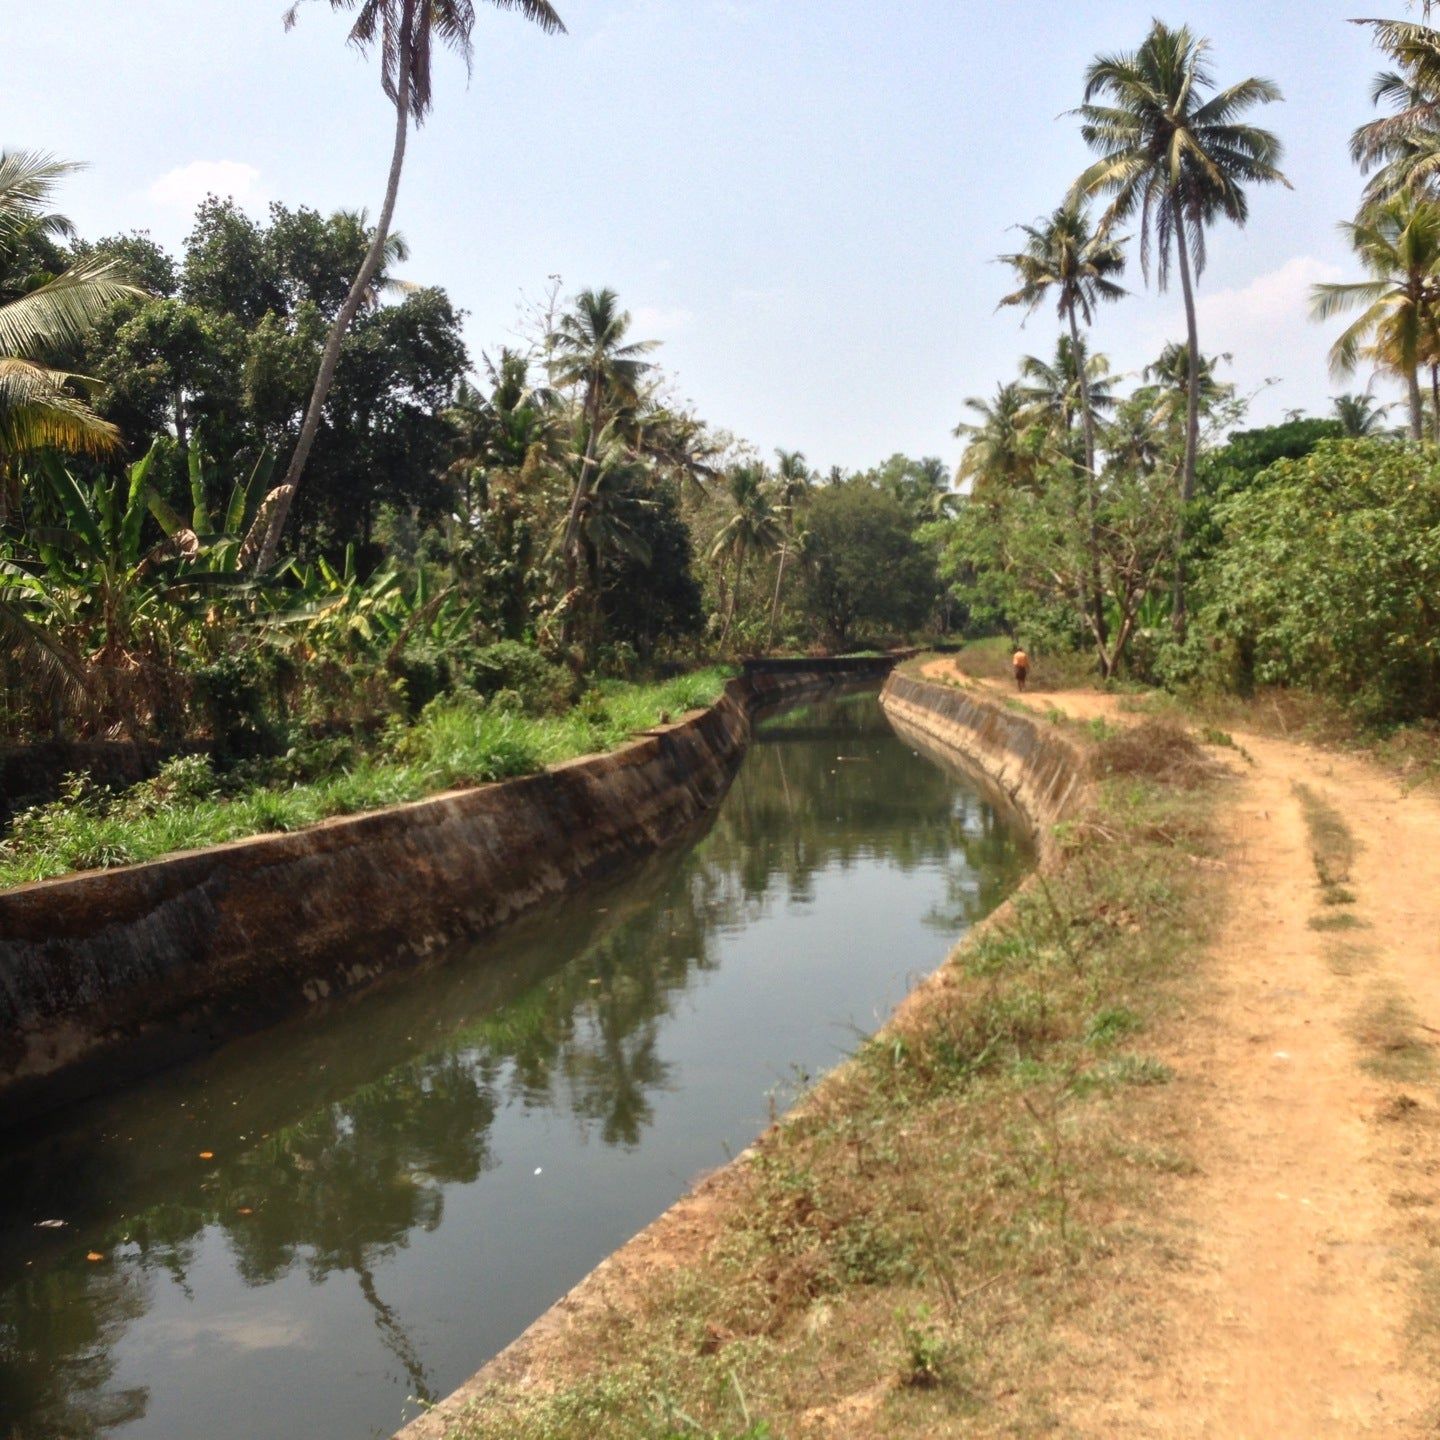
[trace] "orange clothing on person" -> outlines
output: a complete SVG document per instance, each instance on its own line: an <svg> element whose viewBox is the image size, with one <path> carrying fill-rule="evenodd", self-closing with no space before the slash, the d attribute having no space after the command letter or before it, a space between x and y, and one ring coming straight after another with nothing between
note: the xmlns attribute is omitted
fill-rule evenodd
<svg viewBox="0 0 1440 1440"><path fill-rule="evenodd" d="M1030 664L1030 660L1027 653L1022 650L1017 650L1012 658L1012 665L1018 670L1028 670Z"/></svg>

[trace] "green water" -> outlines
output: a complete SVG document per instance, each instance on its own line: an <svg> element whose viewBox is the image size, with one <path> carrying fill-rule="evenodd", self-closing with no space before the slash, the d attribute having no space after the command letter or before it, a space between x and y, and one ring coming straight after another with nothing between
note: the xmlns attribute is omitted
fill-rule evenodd
<svg viewBox="0 0 1440 1440"><path fill-rule="evenodd" d="M869 693L807 705L766 722L708 832L620 881L572 900L357 1003L281 1026L111 1097L8 1146L0 1158L0 1435L9 1440L249 1440L387 1437L427 1399L441 1398L704 1172L745 1146L803 1081L839 1061L1015 882L1030 860L1008 823L964 779L917 755L891 732Z"/></svg>

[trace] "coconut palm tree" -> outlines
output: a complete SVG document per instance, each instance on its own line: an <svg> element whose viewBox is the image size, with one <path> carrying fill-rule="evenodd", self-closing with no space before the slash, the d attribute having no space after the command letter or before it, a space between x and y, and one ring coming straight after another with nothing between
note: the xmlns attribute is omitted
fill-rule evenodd
<svg viewBox="0 0 1440 1440"><path fill-rule="evenodd" d="M1370 92L1375 104L1388 106L1392 112L1357 128L1351 139L1352 156L1364 172L1376 171L1365 193L1365 203L1387 199L1404 189L1433 193L1440 178L1440 33L1430 27L1428 5L1422 22L1363 20L1355 22L1371 27L1376 45L1398 67L1378 74Z"/></svg>
<svg viewBox="0 0 1440 1440"><path fill-rule="evenodd" d="M395 109L395 130L385 195L368 251L331 326L297 443L282 484L267 497L260 519L262 537L254 547L256 569L265 570L273 563L290 508L316 435L347 330L369 296L385 255L396 203L410 124L422 124L432 104L432 51L437 42L458 52L469 66L473 54L471 36L476 17L474 0L327 0L332 10L356 13L347 39L361 52L380 51L382 90ZM564 32L564 25L549 0L488 0L499 9L516 10L548 33ZM293 28L304 0L295 0L283 18L287 29Z"/></svg>
<svg viewBox="0 0 1440 1440"><path fill-rule="evenodd" d="M1075 327L1073 312L1071 333L1060 335L1053 360L1028 355L1021 360L1021 392L1035 413L1050 426L1065 454L1073 458L1072 434L1076 416L1082 417L1083 479L1091 573L1089 604L1102 647L1106 637L1105 600L1101 573L1098 519L1098 471L1096 453L1096 419L1114 409L1109 362L1103 355L1089 356L1084 338Z"/></svg>
<svg viewBox="0 0 1440 1440"><path fill-rule="evenodd" d="M1099 224L1102 232L1138 213L1141 269L1149 279L1152 250L1158 253L1157 281L1162 290L1168 285L1172 255L1179 272L1185 307L1192 379L1198 383L1199 342L1194 287L1205 265L1206 227L1223 217L1243 226L1248 217L1247 184L1289 183L1279 168L1283 146L1273 132L1240 122L1246 111L1283 98L1275 83L1253 76L1216 92L1209 60L1210 44L1187 27L1171 28L1158 20L1135 52L1097 57L1086 72L1083 104L1078 109L1082 138L1100 157L1075 181L1074 195L1111 197ZM1182 501L1193 499L1199 434L1199 393L1193 382L1188 396L1181 488ZM1184 556L1177 552L1173 620L1178 633L1185 629Z"/></svg>
<svg viewBox="0 0 1440 1440"><path fill-rule="evenodd" d="M1051 358L1027 355L1020 362L1021 392L1037 417L1041 418L1068 442L1085 407L1082 388L1088 393L1088 404L1096 425L1113 411L1116 401L1110 364L1107 356L1090 353L1082 335L1078 352L1069 335L1061 333Z"/></svg>
<svg viewBox="0 0 1440 1440"><path fill-rule="evenodd" d="M86 258L55 274L35 277L23 262L29 242L69 235L69 222L48 208L56 182L82 167L31 151L0 151L0 523L5 520L17 497L21 462L42 452L55 450L94 455L115 450L121 438L115 427L100 417L75 390L84 380L63 368L64 359L117 300L148 296L124 279L120 263L101 256ZM16 665L25 682L52 696L81 693L85 684L81 665L47 627L43 613L45 596L30 574L0 560L0 655Z"/></svg>
<svg viewBox="0 0 1440 1440"><path fill-rule="evenodd" d="M547 340L551 382L556 388L577 390L581 400L581 458L576 470L561 545L567 576L567 590L573 591L578 580L580 524L589 491L594 482L601 436L620 410L638 406L644 381L652 366L642 358L657 347L658 341L629 341L630 313L621 309L615 291L608 289L581 291L568 311L561 315Z"/></svg>
<svg viewBox="0 0 1440 1440"><path fill-rule="evenodd" d="M1123 242L1092 230L1085 212L1076 200L1071 200L1034 226L1022 226L1027 242L1021 251L999 257L1015 270L1021 287L1001 300L1001 306L1023 306L1028 317L1053 293L1059 317L1068 325L1072 360L1085 352L1079 326L1082 319L1088 329L1099 302L1119 300L1126 292L1114 279L1124 271ZM1085 468L1092 478L1096 471L1095 419L1086 365L1073 365L1078 380L1081 420L1085 443Z"/></svg>
<svg viewBox="0 0 1440 1440"><path fill-rule="evenodd" d="M1191 391L1192 367L1189 346L1176 342L1165 344L1157 359L1144 367L1143 378L1153 390L1153 406L1156 420L1166 427L1172 426L1187 413ZM1218 367L1222 362L1229 363L1233 358L1228 352L1212 356L1200 355L1193 371L1199 412L1208 415L1214 406L1233 397L1234 386L1218 378Z"/></svg>
<svg viewBox="0 0 1440 1440"><path fill-rule="evenodd" d="M1318 284L1312 288L1312 317L1321 322L1341 313L1361 311L1331 347L1330 358L1332 374L1352 374L1362 358L1374 358L1405 381L1408 390L1411 437L1418 440L1423 434L1423 406L1418 372L1421 365L1440 361L1440 204L1403 193L1362 213L1361 218L1341 226L1371 278L1355 282Z"/></svg>
<svg viewBox="0 0 1440 1440"><path fill-rule="evenodd" d="M75 390L84 381L63 368L63 362L94 324L121 298L146 297L144 291L126 281L119 262L100 256L85 259L56 274L36 279L20 272L24 243L32 236L69 234L69 222L47 209L55 184L80 166L30 151L0 152L0 473L0 519L3 515L14 463L24 455L49 448L96 455L115 449L120 437L114 426L100 417Z"/></svg>
<svg viewBox="0 0 1440 1440"><path fill-rule="evenodd" d="M1373 397L1368 392L1361 394L1342 394L1332 398L1335 417L1340 423L1347 438L1363 438L1383 434L1383 423L1391 406L1376 403Z"/></svg>
<svg viewBox="0 0 1440 1440"><path fill-rule="evenodd" d="M959 422L952 432L956 437L968 437L966 448L957 471L957 482L962 485L968 481L977 497L993 491L1030 486L1034 484L1037 457L1032 432L1030 405L1018 382L1009 382L998 386L992 401L970 396L963 404L977 415L977 420Z"/></svg>
<svg viewBox="0 0 1440 1440"><path fill-rule="evenodd" d="M729 600L719 643L723 648L732 626L745 566L752 553L770 553L778 550L784 540L781 518L774 504L770 479L762 466L738 466L729 475L729 491L732 513L716 535L710 551L711 560L722 564L727 558L733 566Z"/></svg>
<svg viewBox="0 0 1440 1440"><path fill-rule="evenodd" d="M778 621L786 571L791 555L802 552L805 537L802 515L816 477L802 452L777 448L775 478L782 529L776 580L772 602L766 649L772 648Z"/></svg>

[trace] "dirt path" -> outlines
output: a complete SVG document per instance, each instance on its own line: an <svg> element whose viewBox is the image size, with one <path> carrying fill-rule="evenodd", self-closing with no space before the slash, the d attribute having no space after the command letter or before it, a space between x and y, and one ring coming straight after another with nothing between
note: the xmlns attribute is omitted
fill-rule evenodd
<svg viewBox="0 0 1440 1440"><path fill-rule="evenodd" d="M1362 761L1252 734L1235 735L1248 757L1223 817L1229 900L1224 926L1169 1055L1198 1173L1179 1189L1179 1263L1146 1287L1157 1311L1153 1340L1141 1345L1095 1341L1092 1390L1063 1412L1077 1433L1094 1436L1223 1437L1227 1440L1440 1435L1432 1357L1440 1340L1440 1118L1433 1056L1440 1033L1440 805L1429 796L1404 795L1394 781ZM1342 814L1360 848L1348 880L1354 905L1322 905L1299 783ZM1035 708L1122 722L1136 718L1107 693L1064 691L1026 697ZM944 674L952 662L936 661L927 673Z"/></svg>

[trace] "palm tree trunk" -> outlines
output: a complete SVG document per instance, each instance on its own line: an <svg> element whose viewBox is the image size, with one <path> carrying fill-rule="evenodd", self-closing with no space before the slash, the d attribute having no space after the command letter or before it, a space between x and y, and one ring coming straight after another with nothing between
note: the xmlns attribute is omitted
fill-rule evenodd
<svg viewBox="0 0 1440 1440"><path fill-rule="evenodd" d="M596 463L598 444L601 377L597 373L591 377L585 408L587 433L580 474L573 491L564 533L563 548L567 566L567 580L573 581L574 575L573 566L584 499L588 493L591 475Z"/></svg>
<svg viewBox="0 0 1440 1440"><path fill-rule="evenodd" d="M1440 445L1440 362L1432 362L1430 369L1432 400L1432 439Z"/></svg>
<svg viewBox="0 0 1440 1440"><path fill-rule="evenodd" d="M1194 495L1199 429L1199 404L1200 358L1196 310L1184 216L1182 212L1175 226L1177 253L1186 313L1188 358L1185 447L1181 487L1182 506L1188 506ZM1185 518L1183 510L1177 522L1172 617L1172 625L1177 638L1184 639L1187 625L1186 606L1186 582L1184 558Z"/></svg>
<svg viewBox="0 0 1440 1440"><path fill-rule="evenodd" d="M562 546L566 588L569 598L563 632L566 645L571 644L575 637L579 611L577 591L580 579L580 526L585 498L589 492L592 473L597 463L601 380L598 372L591 380L585 408L587 420L587 436L580 469L572 494Z"/></svg>
<svg viewBox="0 0 1440 1440"><path fill-rule="evenodd" d="M768 631L766 647L767 651L773 649L775 631L777 625L783 582L788 556L788 545L781 544L777 573L777 578Z"/></svg>
<svg viewBox="0 0 1440 1440"><path fill-rule="evenodd" d="M323 409L336 370L345 333L364 302L381 264L394 213L405 153L410 113L410 84L413 62L413 24L417 0L404 0L400 29L400 51L396 97L396 126L386 192L370 248L330 329L298 441L282 484L266 498L272 502L269 524L255 562L255 571L263 571L273 565L291 505L316 435Z"/></svg>
<svg viewBox="0 0 1440 1440"><path fill-rule="evenodd" d="M1101 580L1097 512L1097 446L1089 383L1074 305L1067 312L1080 387L1085 460L1085 476L1090 572L1090 590L1089 603L1092 609L1094 628L1103 661L1107 639L1103 591Z"/></svg>
<svg viewBox="0 0 1440 1440"><path fill-rule="evenodd" d="M743 552L736 557L736 566L735 575L730 592L730 601L719 643L722 652L732 627L738 602L738 598L741 581L743 577L744 557Z"/></svg>
<svg viewBox="0 0 1440 1440"><path fill-rule="evenodd" d="M1423 437L1423 402L1418 375L1418 366L1407 371L1408 392L1411 438L1419 442Z"/></svg>

